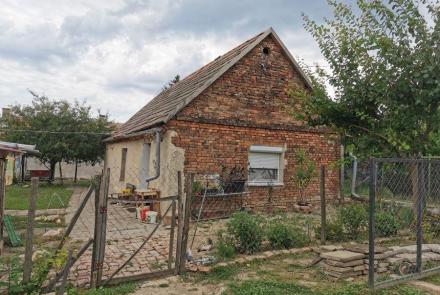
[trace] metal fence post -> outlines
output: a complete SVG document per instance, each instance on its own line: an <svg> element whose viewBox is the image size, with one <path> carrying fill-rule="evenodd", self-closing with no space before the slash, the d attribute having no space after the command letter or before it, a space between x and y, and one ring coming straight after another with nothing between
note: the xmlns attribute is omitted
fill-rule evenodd
<svg viewBox="0 0 440 295"><path fill-rule="evenodd" d="M340 145L340 157L341 161L340 172L340 201L343 201L344 197L344 191L343 193L344 188L345 174L344 153L345 153L344 149L344 145Z"/></svg>
<svg viewBox="0 0 440 295"><path fill-rule="evenodd" d="M417 249L416 264L416 271L421 273L422 267L422 245L423 241L422 224L424 204L425 188L425 161L421 160L417 166L418 172L418 186L417 209L417 215L416 238Z"/></svg>
<svg viewBox="0 0 440 295"><path fill-rule="evenodd" d="M369 261L368 280L368 284L370 288L374 288L375 282L374 256L375 248L375 215L376 199L377 177L377 165L376 161L373 157L370 161L370 176L369 203Z"/></svg>
<svg viewBox="0 0 440 295"><path fill-rule="evenodd" d="M326 232L325 234L326 228L326 206L325 185L325 167L326 166L322 165L320 171L320 187L321 217L321 244L325 245L326 241Z"/></svg>

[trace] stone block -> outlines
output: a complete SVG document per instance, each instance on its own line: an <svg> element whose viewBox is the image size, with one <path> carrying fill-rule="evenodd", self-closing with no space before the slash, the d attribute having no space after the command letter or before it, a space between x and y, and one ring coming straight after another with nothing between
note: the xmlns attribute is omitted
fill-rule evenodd
<svg viewBox="0 0 440 295"><path fill-rule="evenodd" d="M323 252L320 256L323 258L342 262L347 262L355 260L363 259L365 256L364 254L360 253L353 252L345 250L338 250L330 252L324 253Z"/></svg>

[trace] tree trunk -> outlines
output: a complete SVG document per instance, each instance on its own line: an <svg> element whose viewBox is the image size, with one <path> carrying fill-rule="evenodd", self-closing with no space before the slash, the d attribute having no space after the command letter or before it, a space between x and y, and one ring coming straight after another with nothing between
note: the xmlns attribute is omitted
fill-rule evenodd
<svg viewBox="0 0 440 295"><path fill-rule="evenodd" d="M55 161L51 161L50 164L50 173L49 180L49 184L52 184L54 180L55 176L55 172L56 164L57 162Z"/></svg>
<svg viewBox="0 0 440 295"><path fill-rule="evenodd" d="M59 166L60 180L62 185L64 184L63 182L62 167L62 161L59 162Z"/></svg>
<svg viewBox="0 0 440 295"><path fill-rule="evenodd" d="M74 183L77 183L77 176L78 164L78 160L75 160L75 168L74 179Z"/></svg>

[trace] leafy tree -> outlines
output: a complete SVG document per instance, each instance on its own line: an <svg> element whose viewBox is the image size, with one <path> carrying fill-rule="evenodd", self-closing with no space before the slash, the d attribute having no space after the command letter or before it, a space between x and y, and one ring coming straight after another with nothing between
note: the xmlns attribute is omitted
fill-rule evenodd
<svg viewBox="0 0 440 295"><path fill-rule="evenodd" d="M296 152L295 167L295 172L292 179L298 189L299 193L299 203L302 205L309 203L306 199L306 190L312 181L315 174L315 164L309 157L304 150L301 149Z"/></svg>
<svg viewBox="0 0 440 295"><path fill-rule="evenodd" d="M410 0L369 1L365 0L357 0L357 7L353 8L338 1L328 0L334 16L320 24L304 15L305 27L317 42L330 67L329 72L319 68L311 74L315 88L309 93L296 88L292 89L296 114L312 125L326 125L339 128L344 136L345 143L356 147L355 152L363 155L404 156L415 156L419 154L440 154L440 10L438 1ZM334 95L328 95L326 84L334 89Z"/></svg>
<svg viewBox="0 0 440 295"><path fill-rule="evenodd" d="M73 161L78 162L82 162L95 163L103 158L104 150L102 140L106 133L109 133L109 124L106 116L101 116L94 118L91 114L91 108L84 103L75 102L73 105L64 100L51 100L45 96L40 96L30 90L33 97L32 105L19 105L11 106L10 116L2 119L2 124L6 125L9 130L4 132L3 137L5 140L27 144L34 144L41 153L39 157L41 161L47 165L50 170L50 181L53 181L54 177L56 164L64 161L69 162Z"/></svg>

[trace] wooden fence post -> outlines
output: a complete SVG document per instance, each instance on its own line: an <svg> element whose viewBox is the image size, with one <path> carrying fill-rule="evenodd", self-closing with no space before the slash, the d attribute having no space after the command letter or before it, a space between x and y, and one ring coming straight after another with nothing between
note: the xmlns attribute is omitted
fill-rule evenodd
<svg viewBox="0 0 440 295"><path fill-rule="evenodd" d="M29 203L28 215L26 236L25 253L24 265L23 278L23 284L29 283L31 278L32 268L32 263L33 241L33 234L34 222L36 206L36 201L38 193L38 181L39 181L38 177L32 177L31 192Z"/></svg>
<svg viewBox="0 0 440 295"><path fill-rule="evenodd" d="M98 266L96 280L96 285L99 286L101 285L103 270L103 266L105 255L106 235L107 213L108 193L109 189L110 175L110 168L106 168L104 176L104 184L102 187L102 192L100 192L100 200L99 205L100 203L99 214L101 215L100 220L100 239L98 252L97 259L97 264Z"/></svg>
<svg viewBox="0 0 440 295"><path fill-rule="evenodd" d="M185 188L186 186L186 194L184 206L184 221L182 233L182 243L181 248L179 270L179 274L185 271L186 255L188 248L189 223L190 219L190 212L192 197L193 196L192 187L194 178L194 174L190 173L187 178Z"/></svg>
<svg viewBox="0 0 440 295"><path fill-rule="evenodd" d="M96 287L96 270L97 252L99 248L100 236L99 225L98 225L100 217L99 210L99 205L101 182L102 176L100 175L96 175L94 184L95 188L95 216L94 233L92 253L91 270L90 285L91 289Z"/></svg>
<svg viewBox="0 0 440 295"><path fill-rule="evenodd" d="M177 231L176 253L175 270L175 274L178 274L180 269L181 250L181 246L183 227L183 200L182 179L182 175L181 171L178 171L178 184L177 213L178 224Z"/></svg>
<svg viewBox="0 0 440 295"><path fill-rule="evenodd" d="M322 165L320 171L320 196L321 216L321 232L320 234L321 244L325 245L326 241L326 206L325 185L325 167L326 166Z"/></svg>
<svg viewBox="0 0 440 295"><path fill-rule="evenodd" d="M3 252L4 242L4 222L5 202L5 195L6 177L6 173L7 159L5 158L0 158L0 256L1 256Z"/></svg>

